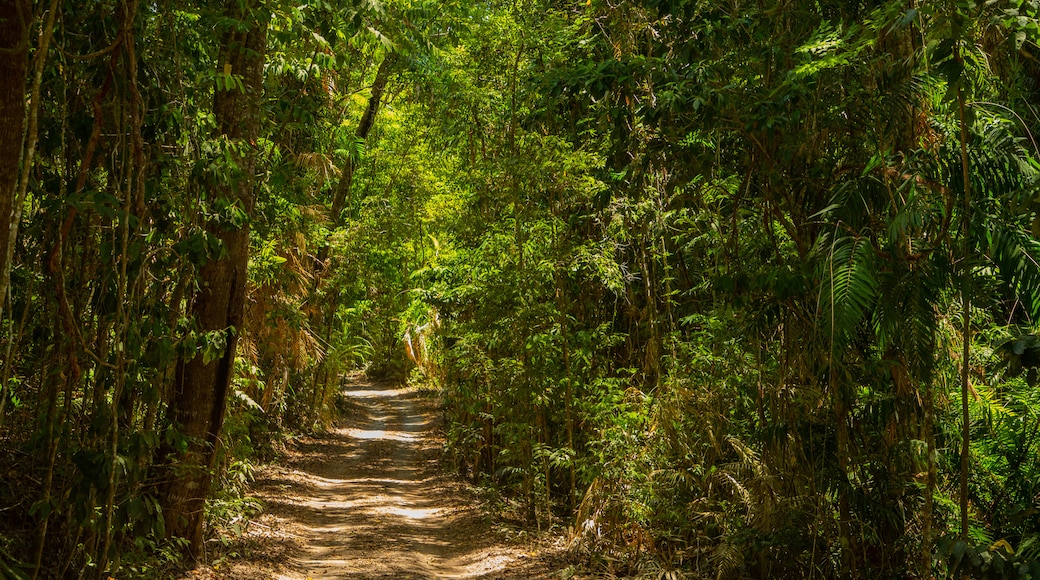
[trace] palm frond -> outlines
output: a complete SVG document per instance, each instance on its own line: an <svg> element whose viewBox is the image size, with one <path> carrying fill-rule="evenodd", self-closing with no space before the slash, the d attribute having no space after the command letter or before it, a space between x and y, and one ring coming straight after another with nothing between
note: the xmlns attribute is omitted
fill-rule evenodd
<svg viewBox="0 0 1040 580"><path fill-rule="evenodd" d="M831 252L825 265L824 284L821 290L820 303L826 316L826 322L835 337L850 333L872 313L878 296L879 287L875 262L876 254L869 241L864 238L847 236L836 239L832 246Z"/></svg>
<svg viewBox="0 0 1040 580"><path fill-rule="evenodd" d="M992 220L988 225L988 257L997 268L1002 278L1016 297L1022 301L1033 320L1037 319L1040 314L1040 296L1037 291L1040 287L1040 242L1022 229L1008 227L1003 220Z"/></svg>
<svg viewBox="0 0 1040 580"><path fill-rule="evenodd" d="M716 568L716 578L726 578L731 577L736 574L744 562L744 553L740 546L730 542L721 542L709 557L709 562Z"/></svg>

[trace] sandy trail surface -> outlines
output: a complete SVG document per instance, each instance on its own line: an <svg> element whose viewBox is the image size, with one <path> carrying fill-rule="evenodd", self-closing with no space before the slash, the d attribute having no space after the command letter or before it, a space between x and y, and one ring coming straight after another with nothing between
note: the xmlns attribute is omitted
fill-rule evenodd
<svg viewBox="0 0 1040 580"><path fill-rule="evenodd" d="M549 558L521 545L506 543L482 514L474 493L443 468L439 461L442 451L435 400L393 385L356 382L348 385L345 392L352 416L327 436L298 441L283 462L263 469L252 492L266 503L266 513L250 525L242 541L244 554L207 570L217 578L264 578L281 580L334 579L486 579L555 578Z"/></svg>

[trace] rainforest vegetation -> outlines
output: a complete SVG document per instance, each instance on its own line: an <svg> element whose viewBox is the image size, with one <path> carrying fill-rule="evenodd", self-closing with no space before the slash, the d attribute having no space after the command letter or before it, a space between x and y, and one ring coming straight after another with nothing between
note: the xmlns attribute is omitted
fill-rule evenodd
<svg viewBox="0 0 1040 580"><path fill-rule="evenodd" d="M725 0L0 0L0 578L136 577L158 562L201 556L207 538L260 508L241 494L253 468L291 434L323 429L334 416L338 382L349 371L428 386L442 397L448 453L461 475L498 491L538 530L570 530L586 564L634 574L650 565L702 578L1040 577L1040 145L1040 3L1035 0Z"/></svg>

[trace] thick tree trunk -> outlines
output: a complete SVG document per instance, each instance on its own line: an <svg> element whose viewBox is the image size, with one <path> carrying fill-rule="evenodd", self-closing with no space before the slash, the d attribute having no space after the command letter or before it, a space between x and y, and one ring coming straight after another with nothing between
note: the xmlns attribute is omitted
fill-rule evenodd
<svg viewBox="0 0 1040 580"><path fill-rule="evenodd" d="M198 271L199 290L192 307L199 333L223 334L226 340L216 357L204 357L201 353L179 361L171 409L173 421L189 441L186 450L179 453L171 470L165 505L168 536L188 538L190 553L198 555L203 539L203 510L210 485L233 372L237 341L242 328L247 284L247 267L249 248L249 223L237 227L229 222L230 211L226 215L207 224L208 232L223 242L226 255L213 257ZM214 109L218 126L218 137L227 139L237 166L229 182L212 186L211 194L218 207L223 202L251 216L254 203L255 147L259 132L264 56L266 45L266 17L262 16L262 0L252 0L244 3L229 3L229 18L250 23L247 31L231 30L223 37L218 75L238 77L242 83L219 84L215 94Z"/></svg>
<svg viewBox="0 0 1040 580"><path fill-rule="evenodd" d="M14 210L20 171L20 162L23 140L26 98L26 87L31 9L28 0L0 0L0 79L5 79L0 84L0 311L2 311L7 296L13 248L17 232L17 223Z"/></svg>

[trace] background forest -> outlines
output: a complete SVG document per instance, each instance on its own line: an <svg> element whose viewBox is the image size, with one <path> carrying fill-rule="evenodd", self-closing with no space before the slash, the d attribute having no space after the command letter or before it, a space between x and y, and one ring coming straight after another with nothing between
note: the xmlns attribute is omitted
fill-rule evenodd
<svg viewBox="0 0 1040 580"><path fill-rule="evenodd" d="M535 528L570 530L589 564L624 573L679 569L692 577L853 578L954 576L1040 578L1040 340L1035 333L1040 306L1040 3L1030 0L708 2L700 0L351 0L0 0L0 576L7 577L135 577L160 560L201 554L204 539L258 508L241 495L255 461L270 456L281 436L323 428L332 417L340 377L349 371L431 385L443 397L449 451L461 473L500 492Z"/></svg>

